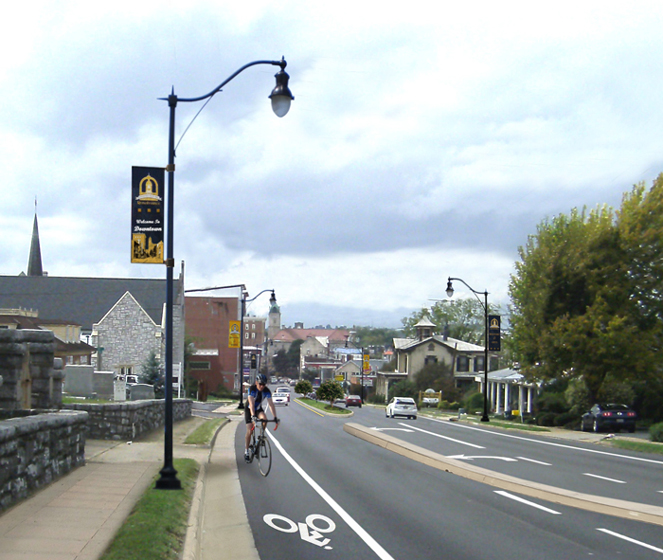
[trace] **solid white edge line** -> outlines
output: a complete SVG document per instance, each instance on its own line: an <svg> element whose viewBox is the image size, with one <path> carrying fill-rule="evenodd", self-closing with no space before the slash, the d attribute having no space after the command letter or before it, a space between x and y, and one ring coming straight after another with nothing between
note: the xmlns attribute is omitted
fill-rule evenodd
<svg viewBox="0 0 663 560"><path fill-rule="evenodd" d="M571 445L558 443L554 442L537 440L520 436L479 428L474 426L470 426L458 423L454 423L454 427L478 431L491 434L497 436L531 442L544 445L569 449L608 456L621 458L655 464L663 465L663 461L624 455L593 449L588 449L581 447L576 447ZM432 418L426 418L431 421L441 423L448 423L448 421ZM544 432L540 432L541 437L555 437Z"/></svg>
<svg viewBox="0 0 663 560"><path fill-rule="evenodd" d="M466 442L432 432L411 426L410 424L406 424L401 422L400 425L405 426L411 429L419 431L429 435L431 435L457 443L479 449L485 449L485 447L478 445Z"/></svg>
<svg viewBox="0 0 663 560"><path fill-rule="evenodd" d="M626 481L623 481L615 479L597 475L590 473L583 473L583 475L611 482L623 484L626 484Z"/></svg>
<svg viewBox="0 0 663 560"><path fill-rule="evenodd" d="M624 540L645 548L661 553L663 553L663 549L658 548L648 544L620 534L609 530L601 528L597 528L597 530L610 535Z"/></svg>
<svg viewBox="0 0 663 560"><path fill-rule="evenodd" d="M283 456L300 475L329 505L346 523L376 554L381 560L394 560L394 558L378 543L323 489L309 476L285 450L271 432L267 432L270 438Z"/></svg>
<svg viewBox="0 0 663 560"><path fill-rule="evenodd" d="M557 515L561 515L561 513L530 501L524 499L520 497L501 490L499 490L494 492L502 496L522 503L549 513Z"/></svg>

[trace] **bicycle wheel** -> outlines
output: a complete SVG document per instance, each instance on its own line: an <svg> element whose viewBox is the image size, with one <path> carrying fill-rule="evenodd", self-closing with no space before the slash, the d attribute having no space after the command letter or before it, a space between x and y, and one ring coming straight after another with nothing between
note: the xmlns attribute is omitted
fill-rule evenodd
<svg viewBox="0 0 663 560"><path fill-rule="evenodd" d="M258 445L258 449L256 451L256 455L258 459L259 469L261 474L266 477L269 473L271 468L272 457L271 452L271 447L270 443L266 437L263 437L260 441Z"/></svg>

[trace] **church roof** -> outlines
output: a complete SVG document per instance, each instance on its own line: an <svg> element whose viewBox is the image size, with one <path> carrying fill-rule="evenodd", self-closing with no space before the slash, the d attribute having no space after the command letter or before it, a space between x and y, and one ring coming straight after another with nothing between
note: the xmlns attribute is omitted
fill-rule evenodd
<svg viewBox="0 0 663 560"><path fill-rule="evenodd" d="M0 308L20 308L38 310L39 320L64 319L80 325L84 331L91 331L93 323L99 322L124 294L129 291L156 324L161 324L166 297L166 279L88 278L61 277L49 276L23 276L0 276ZM174 279L174 289L177 294L178 279Z"/></svg>

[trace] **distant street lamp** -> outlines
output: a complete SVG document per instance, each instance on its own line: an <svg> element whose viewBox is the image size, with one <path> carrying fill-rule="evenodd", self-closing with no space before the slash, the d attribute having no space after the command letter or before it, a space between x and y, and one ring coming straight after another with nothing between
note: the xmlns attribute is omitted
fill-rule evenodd
<svg viewBox="0 0 663 560"><path fill-rule="evenodd" d="M270 304L270 309L276 302L275 292L274 289L265 289L259 293L254 297L250 299L246 299L248 296L248 291L243 290L242 295L241 318L241 323L240 330L241 328L240 347L240 401L238 407L240 409L244 409L243 396L244 359L244 345L243 343L245 334L244 333L244 318L246 311L246 304L252 302L264 293L271 291Z"/></svg>
<svg viewBox="0 0 663 560"><path fill-rule="evenodd" d="M449 298L453 297L454 291L451 281L460 281L469 289L474 293L484 310L484 325L485 329L484 352L484 406L483 415L481 419L482 422L489 422L488 409L488 334L489 330L488 319L488 291L480 292L475 290L471 287L463 280L459 278L453 278L449 277L446 292ZM478 296L483 294L484 298L484 303Z"/></svg>
<svg viewBox="0 0 663 560"><path fill-rule="evenodd" d="M156 489L181 489L181 484L177 476L177 472L173 466L173 410L172 383L173 349L173 270L175 262L174 257L174 179L176 147L175 142L175 113L178 102L196 102L210 99L239 74L251 66L265 64L282 68L275 76L276 84L270 95L273 111L279 117L285 116L289 110L291 102L294 98L288 87L289 75L285 72L286 62L283 57L281 61L258 60L244 65L208 94L194 98L178 98L172 89L169 97L160 99L167 101L170 109L168 159L167 169L168 174L167 201L167 219L166 258L165 262L167 270L165 339L165 365L166 381L165 404L164 464L156 484Z"/></svg>

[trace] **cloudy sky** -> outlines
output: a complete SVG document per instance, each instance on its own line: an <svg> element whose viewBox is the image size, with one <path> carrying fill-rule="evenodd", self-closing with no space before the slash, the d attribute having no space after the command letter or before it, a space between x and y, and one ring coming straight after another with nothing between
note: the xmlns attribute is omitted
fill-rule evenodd
<svg viewBox="0 0 663 560"><path fill-rule="evenodd" d="M250 1L27 1L4 8L0 76L4 102L0 105L0 264L0 274L13 275L26 270L36 197L44 269L54 276L166 277L163 265L130 264L131 167L167 165L168 108L164 98L172 89L182 98L205 95L247 62L285 58L295 100L287 117L274 117L268 99L278 67L254 66L239 75L211 100L182 139L177 152L175 186L175 260L185 262L186 289L244 283L251 297L266 288L275 288L285 324L400 326L401 318L443 296L448 276L461 277L477 291L489 290L491 302L505 304L518 249L541 221L577 206L619 205L623 193L640 181L651 182L663 169L663 2L481 2L340 0L332 3L306 0ZM178 140L202 104L180 103L176 111ZM267 293L251 305L250 312L265 313ZM472 296L457 283L457 297Z"/></svg>

